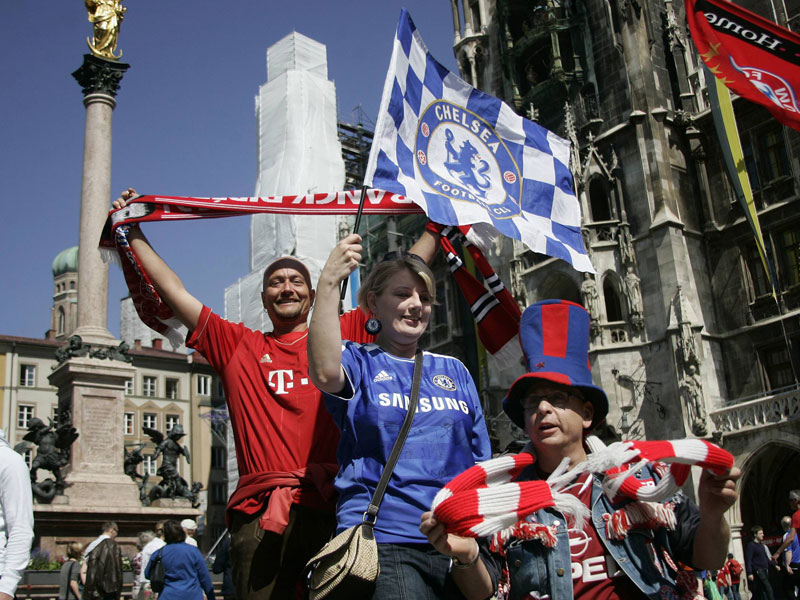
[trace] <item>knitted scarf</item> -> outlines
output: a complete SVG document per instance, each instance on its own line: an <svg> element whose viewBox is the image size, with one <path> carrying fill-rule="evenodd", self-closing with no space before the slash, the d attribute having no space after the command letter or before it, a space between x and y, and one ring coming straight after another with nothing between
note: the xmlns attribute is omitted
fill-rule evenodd
<svg viewBox="0 0 800 600"><path fill-rule="evenodd" d="M169 306L159 296L149 276L128 243L127 236L130 226L143 222L227 217L259 213L308 214L356 214L359 202L359 190L338 193L258 198L201 198L166 196L139 196L131 200L124 208L110 212L99 244L105 258L120 264L134 306L142 321L152 329L168 338L175 348L183 341L177 330L180 325ZM428 228L435 233L441 233L440 242L448 260L457 260L458 266L451 265L456 282L470 304L477 323L479 336L490 353L497 353L502 347L514 346L518 354L518 346L508 343L516 338L519 328L520 310L478 247L467 239L480 243L487 241L482 229L466 226L461 228L467 235L455 228L429 223ZM378 190L368 190L363 212L367 214L410 214L423 212L418 206L402 196ZM472 256L489 289L467 271L449 239L458 239Z"/></svg>
<svg viewBox="0 0 800 600"><path fill-rule="evenodd" d="M674 513L668 501L686 480L692 465L708 469L715 474L723 474L733 466L733 455L713 444L699 439L669 441L632 441L618 442L588 455L587 459L568 470L570 459L565 459L547 480L514 481L520 473L535 462L530 443L521 454L502 456L476 465L456 477L438 492L432 504L433 515L444 527L447 532L466 537L492 537L491 548L502 553L503 546L511 539L538 539L548 547L555 546L555 529L536 522L531 516L537 511L546 508L555 508L581 529L590 512L575 496L563 490L582 473L603 474L602 492L615 503L626 502L624 506L605 518L607 535L614 540L624 538L632 527L674 527ZM660 477L660 482L634 477L649 463Z"/></svg>

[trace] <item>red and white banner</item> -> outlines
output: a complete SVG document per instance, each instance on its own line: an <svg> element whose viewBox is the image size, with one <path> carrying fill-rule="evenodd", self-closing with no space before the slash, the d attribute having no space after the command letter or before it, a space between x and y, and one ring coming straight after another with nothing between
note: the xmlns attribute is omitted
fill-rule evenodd
<svg viewBox="0 0 800 600"><path fill-rule="evenodd" d="M783 124L800 130L800 102L797 95L800 90L800 35L777 25L770 21L731 2L724 0L686 0L686 14L692 39L706 65L731 91L749 100L763 105Z"/></svg>

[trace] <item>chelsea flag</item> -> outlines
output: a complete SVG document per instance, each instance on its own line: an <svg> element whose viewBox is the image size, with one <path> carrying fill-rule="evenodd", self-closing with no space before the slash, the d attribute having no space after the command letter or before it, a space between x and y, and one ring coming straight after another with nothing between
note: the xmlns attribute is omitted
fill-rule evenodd
<svg viewBox="0 0 800 600"><path fill-rule="evenodd" d="M580 206L574 194L572 176L569 170L570 143L518 114L502 101L474 88L437 62L428 51L407 11L403 8L398 26L365 178L365 185L404 195L422 207L432 221L446 225L486 223L502 234L522 241L535 252L563 259L580 271L594 272L582 241Z"/></svg>

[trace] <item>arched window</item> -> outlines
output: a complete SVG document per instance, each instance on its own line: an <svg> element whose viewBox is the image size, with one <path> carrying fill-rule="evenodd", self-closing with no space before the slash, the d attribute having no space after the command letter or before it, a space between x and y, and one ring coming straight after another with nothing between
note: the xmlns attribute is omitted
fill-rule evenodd
<svg viewBox="0 0 800 600"><path fill-rule="evenodd" d="M59 307L57 315L57 334L61 335L64 334L65 328L65 313L63 307Z"/></svg>
<svg viewBox="0 0 800 600"><path fill-rule="evenodd" d="M607 190L607 184L600 178L595 176L590 183L589 188L589 193L592 222L610 221L613 217L610 200Z"/></svg>
<svg viewBox="0 0 800 600"><path fill-rule="evenodd" d="M620 298L616 288L610 277L605 277L603 285L603 291L606 309L606 317L608 322L624 321L624 318Z"/></svg>

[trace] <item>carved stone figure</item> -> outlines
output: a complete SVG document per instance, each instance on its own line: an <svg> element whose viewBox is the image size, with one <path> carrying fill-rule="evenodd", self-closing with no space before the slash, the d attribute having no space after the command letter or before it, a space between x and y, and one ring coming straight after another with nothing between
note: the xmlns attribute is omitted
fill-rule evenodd
<svg viewBox="0 0 800 600"><path fill-rule="evenodd" d="M143 430L157 446L153 456L153 460L157 459L160 454L162 458L162 463L156 474L162 477L162 481L151 489L149 493L149 500L152 501L162 497L174 498L183 497L190 499L193 506L197 506L197 496L194 487L190 488L187 483L180 475L178 469L178 461L183 454L188 464L191 464L188 446L181 446L179 440L186 435L181 424L176 424L168 433L166 438L160 431L143 426Z"/></svg>
<svg viewBox="0 0 800 600"><path fill-rule="evenodd" d="M642 319L643 311L643 304L640 285L640 278L633 272L633 265L628 265L626 274L624 280L625 292L629 314L634 325L638 327L643 323Z"/></svg>
<svg viewBox="0 0 800 600"><path fill-rule="evenodd" d="M689 422L693 433L698 436L703 436L707 434L707 418L702 383L697 367L693 364L689 364L684 377L681 382L680 387L683 398L686 404L689 417Z"/></svg>
<svg viewBox="0 0 800 600"><path fill-rule="evenodd" d="M679 340L681 356L684 364L686 365L694 361L698 362L696 346L691 324L687 322L681 322L679 325Z"/></svg>
<svg viewBox="0 0 800 600"><path fill-rule="evenodd" d="M618 241L619 245L621 259L623 264L630 264L635 263L635 257L629 225L625 222L622 222L619 227Z"/></svg>
<svg viewBox="0 0 800 600"><path fill-rule="evenodd" d="M584 306L589 314L592 322L598 321L600 317L600 310L599 295L595 281L589 273L584 273L584 280L581 287L581 292Z"/></svg>
<svg viewBox="0 0 800 600"><path fill-rule="evenodd" d="M65 481L61 469L69 463L69 448L79 436L72 424L66 420L57 426L51 420L50 425L46 425L41 419L34 417L28 421L28 432L22 439L37 445L37 451L32 463L30 472L32 489L35 496L42 501L50 501L56 495L64 495ZM50 471L55 479L47 479L41 482L37 482L38 469L44 469Z"/></svg>
<svg viewBox="0 0 800 600"><path fill-rule="evenodd" d="M87 37L87 42L91 51L95 56L111 60L118 60L122 55L122 51L115 55L120 25L127 9L122 6L122 0L85 0L85 6L88 12L88 19L93 25L93 35L91 39Z"/></svg>

